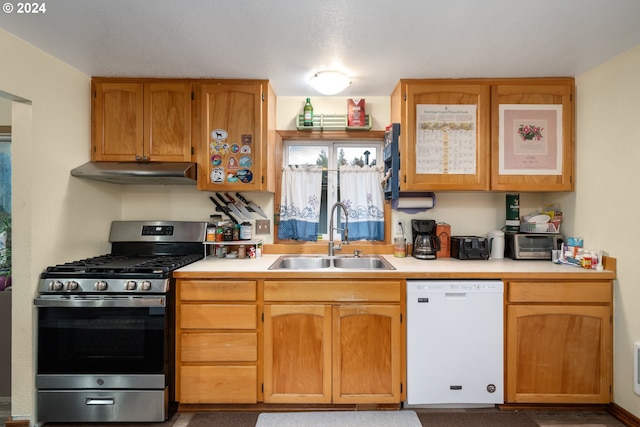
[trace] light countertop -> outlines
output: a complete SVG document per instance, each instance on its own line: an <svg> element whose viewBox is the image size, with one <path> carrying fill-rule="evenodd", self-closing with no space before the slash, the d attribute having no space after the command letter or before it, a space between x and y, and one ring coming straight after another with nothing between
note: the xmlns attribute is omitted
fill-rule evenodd
<svg viewBox="0 0 640 427"><path fill-rule="evenodd" d="M238 259L219 258L211 256L175 271L174 276L178 278L204 278L279 277L352 278L356 277L387 278L392 277L403 278L546 278L567 279L610 280L615 278L615 270L596 271L584 269L573 266L555 264L550 261L500 259L478 260L460 260L453 258L445 258L434 260L419 260L412 257L398 258L391 255L382 255L396 270L337 269L333 268L298 270L271 270L267 269L283 254L265 254L261 257Z"/></svg>

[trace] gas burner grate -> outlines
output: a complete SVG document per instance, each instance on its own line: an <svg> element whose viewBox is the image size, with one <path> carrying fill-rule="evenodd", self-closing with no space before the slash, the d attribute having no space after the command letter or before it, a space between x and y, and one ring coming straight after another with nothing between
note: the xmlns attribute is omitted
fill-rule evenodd
<svg viewBox="0 0 640 427"><path fill-rule="evenodd" d="M138 256L118 255L114 255L108 254L61 264L47 268L46 272L65 273L107 273L111 274L128 273L158 273L169 272L203 258L202 254L174 255Z"/></svg>

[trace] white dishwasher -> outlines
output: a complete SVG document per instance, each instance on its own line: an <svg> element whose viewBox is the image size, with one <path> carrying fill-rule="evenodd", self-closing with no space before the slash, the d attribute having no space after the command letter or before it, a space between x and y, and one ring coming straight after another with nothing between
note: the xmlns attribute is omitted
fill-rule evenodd
<svg viewBox="0 0 640 427"><path fill-rule="evenodd" d="M487 406L504 403L503 336L503 282L498 280L407 280L407 406L414 405L465 407Z"/></svg>

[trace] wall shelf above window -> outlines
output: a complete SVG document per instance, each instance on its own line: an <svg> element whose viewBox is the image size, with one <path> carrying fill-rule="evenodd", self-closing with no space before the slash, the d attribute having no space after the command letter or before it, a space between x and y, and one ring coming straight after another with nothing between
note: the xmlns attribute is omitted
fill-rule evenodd
<svg viewBox="0 0 640 427"><path fill-rule="evenodd" d="M347 114L318 114L313 116L313 126L304 126L304 115L296 115L296 126L299 131L317 131L319 130L330 131L352 130L357 131L365 130L364 131L370 130L372 126L370 115L365 115L366 119L366 125L356 127L352 126L348 126L348 119Z"/></svg>
<svg viewBox="0 0 640 427"><path fill-rule="evenodd" d="M278 130L277 134L284 140L288 139L297 140L362 140L372 139L383 140L384 139L385 131L381 130L363 130L355 131L345 130L339 131L315 130L311 131L285 130Z"/></svg>

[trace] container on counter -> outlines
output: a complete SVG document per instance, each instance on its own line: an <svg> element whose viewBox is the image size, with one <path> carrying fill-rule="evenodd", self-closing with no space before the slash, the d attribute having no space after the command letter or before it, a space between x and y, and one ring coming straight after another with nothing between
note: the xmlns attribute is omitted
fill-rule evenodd
<svg viewBox="0 0 640 427"><path fill-rule="evenodd" d="M250 222L245 221L241 224L240 225L240 229L239 236L240 240L251 240L252 238L252 226Z"/></svg>
<svg viewBox="0 0 640 427"><path fill-rule="evenodd" d="M223 240L226 241L233 241L233 225L231 224L226 224L223 229Z"/></svg>
<svg viewBox="0 0 640 427"><path fill-rule="evenodd" d="M519 194L506 194L506 213L505 228L507 231L511 231L518 232L520 227L520 213Z"/></svg>
<svg viewBox="0 0 640 427"><path fill-rule="evenodd" d="M216 239L216 227L214 226L208 226L207 229L206 240L209 241L215 241Z"/></svg>
<svg viewBox="0 0 640 427"><path fill-rule="evenodd" d="M227 253L227 247L224 245L218 245L216 249L216 253L219 258L225 258Z"/></svg>
<svg viewBox="0 0 640 427"><path fill-rule="evenodd" d="M238 250L238 258L240 259L244 259L246 256L246 249L245 245L239 245Z"/></svg>
<svg viewBox="0 0 640 427"><path fill-rule="evenodd" d="M394 257L406 257L406 239L402 237L398 237L394 238L394 247L393 251Z"/></svg>

